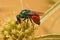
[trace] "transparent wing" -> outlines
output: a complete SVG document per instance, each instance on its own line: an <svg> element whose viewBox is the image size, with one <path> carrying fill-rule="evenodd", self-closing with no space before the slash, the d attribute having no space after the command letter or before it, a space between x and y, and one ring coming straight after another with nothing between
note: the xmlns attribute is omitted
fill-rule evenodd
<svg viewBox="0 0 60 40"><path fill-rule="evenodd" d="M41 16L45 13L42 12L32 11L29 13L28 14L32 15L36 15Z"/></svg>

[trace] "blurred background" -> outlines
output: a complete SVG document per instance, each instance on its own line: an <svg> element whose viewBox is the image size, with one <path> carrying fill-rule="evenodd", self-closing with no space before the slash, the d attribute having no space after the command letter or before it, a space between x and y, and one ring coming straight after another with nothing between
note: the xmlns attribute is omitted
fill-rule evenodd
<svg viewBox="0 0 60 40"><path fill-rule="evenodd" d="M23 6L23 9L29 9L35 11L43 12L44 14L42 17L44 16L46 11L49 10L58 0L22 0L22 2L23 4L21 4L21 0L0 0L0 28L2 26L2 24L4 24L5 21L7 21L7 19L13 19L16 20L16 15L19 14L22 9L22 6ZM39 35L52 34L52 33L55 33L55 34L60 34L60 31L59 31L60 30L60 8L54 12L50 17L47 18L35 31L35 35L39 36ZM44 28L41 27L44 27ZM44 29L44 28L46 28ZM46 30L45 30L46 29Z"/></svg>

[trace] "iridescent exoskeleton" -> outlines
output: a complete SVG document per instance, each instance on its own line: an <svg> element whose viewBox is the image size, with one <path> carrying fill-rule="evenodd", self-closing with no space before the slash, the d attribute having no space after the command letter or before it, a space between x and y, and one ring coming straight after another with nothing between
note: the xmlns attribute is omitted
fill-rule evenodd
<svg viewBox="0 0 60 40"><path fill-rule="evenodd" d="M40 25L40 17L43 13L42 12L38 12L25 9L26 10L23 10L20 12L21 13L16 16L17 20L16 22L17 24L21 23L21 18L25 18L23 19L25 20L29 18L31 22L31 18L33 21L33 22L39 25Z"/></svg>

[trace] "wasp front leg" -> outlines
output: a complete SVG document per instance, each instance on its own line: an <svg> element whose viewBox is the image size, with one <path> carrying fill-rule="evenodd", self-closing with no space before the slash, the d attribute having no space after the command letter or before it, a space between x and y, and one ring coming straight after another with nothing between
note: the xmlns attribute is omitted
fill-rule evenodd
<svg viewBox="0 0 60 40"><path fill-rule="evenodd" d="M17 19L16 24L22 23L21 22L21 20L19 15L16 16Z"/></svg>

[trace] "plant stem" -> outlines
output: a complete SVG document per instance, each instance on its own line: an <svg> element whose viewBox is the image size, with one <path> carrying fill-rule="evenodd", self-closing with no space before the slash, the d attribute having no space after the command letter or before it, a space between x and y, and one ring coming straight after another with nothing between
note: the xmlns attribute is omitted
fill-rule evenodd
<svg viewBox="0 0 60 40"><path fill-rule="evenodd" d="M41 23L42 23L49 17L59 8L60 8L60 1L59 1L54 5L50 8L50 9L45 12L45 14L41 19Z"/></svg>
<svg viewBox="0 0 60 40"><path fill-rule="evenodd" d="M54 5L49 9L49 10L44 13L46 13L41 19L41 23L42 23L48 18L59 8L60 8L60 1L59 1ZM40 38L42 36L39 36L35 38ZM50 33L50 30L48 30L48 33ZM41 27L44 28L45 30L45 27Z"/></svg>

